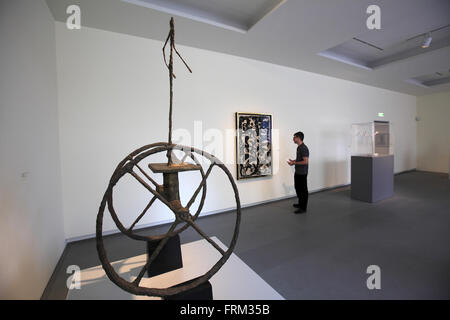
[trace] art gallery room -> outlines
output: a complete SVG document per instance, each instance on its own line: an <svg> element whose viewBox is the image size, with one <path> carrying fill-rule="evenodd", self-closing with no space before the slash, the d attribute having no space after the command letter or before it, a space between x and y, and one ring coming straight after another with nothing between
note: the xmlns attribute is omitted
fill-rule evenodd
<svg viewBox="0 0 450 320"><path fill-rule="evenodd" d="M0 300L450 300L450 0L97 0L0 0Z"/></svg>

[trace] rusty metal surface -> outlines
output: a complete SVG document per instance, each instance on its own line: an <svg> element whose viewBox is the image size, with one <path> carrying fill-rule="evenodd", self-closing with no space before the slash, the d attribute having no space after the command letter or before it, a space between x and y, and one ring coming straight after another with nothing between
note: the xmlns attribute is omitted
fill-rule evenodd
<svg viewBox="0 0 450 320"><path fill-rule="evenodd" d="M207 281L223 266L235 248L238 236L241 217L241 210L238 189L230 172L223 163L213 156L203 151L190 147L192 154L199 154L212 162L206 174L202 174L202 180L188 204L183 207L178 207L173 204L141 178L141 182L150 192L153 196L151 202L156 197L170 208L175 216L175 220L167 233L159 236L143 236L134 234L132 230L126 229L121 223L113 207L113 188L122 177L126 175L137 176L134 170L139 162L154 154L180 148L186 150L190 148L164 143L156 143L145 148L141 148L132 153L121 162L113 174L100 206L97 218L96 229L97 248L100 260L105 271L110 280L123 289L133 294L164 297L180 293L190 289ZM189 226L195 230L223 255L210 270L193 282L184 286L164 289L143 287L139 286L146 269L156 257L169 238L185 230ZM228 249L224 251L196 225L195 221L200 213L206 191L206 180L214 167L220 168L227 176L234 192L236 204L236 219L233 237ZM115 271L107 257L103 242L102 230L104 213L107 206L113 219L120 231L136 240L162 240L134 282L130 282L122 278ZM201 204L195 215L190 215L188 205L193 203L201 188L203 192ZM175 228L180 224L184 224L180 229Z"/></svg>
<svg viewBox="0 0 450 320"><path fill-rule="evenodd" d="M200 170L201 166L199 165L189 163L185 163L175 164L169 165L165 163L151 163L147 166L152 170L153 173L169 173L176 172L189 171Z"/></svg>
<svg viewBox="0 0 450 320"><path fill-rule="evenodd" d="M121 288L126 291L136 295L167 297L184 292L205 283L223 266L234 250L238 237L241 218L241 208L238 190L231 173L221 161L214 156L201 150L191 147L176 145L172 143L173 82L175 76L173 72L173 51L178 55L190 72L192 71L175 48L174 38L175 34L173 17L170 21L170 31L163 48L164 61L169 70L170 88L169 121L169 137L168 142L162 142L146 145L132 152L119 163L111 177L106 191L101 202L96 221L96 239L98 255L108 278ZM221 257L209 271L194 280L183 285L166 288L152 288L140 286L142 278L169 239L190 227L193 229L207 241L220 253ZM232 239L228 249L224 250L216 243L202 230L195 223L203 208L206 195L208 178L215 167L219 168L227 177L233 190L236 203L236 220ZM103 217L107 209L118 229L124 234L132 239L140 241L159 241L158 245L140 271L135 280L129 281L121 277L114 269L108 259L103 240ZM150 198L148 204L131 225L127 228L122 224L114 208L113 190L116 185L125 176L132 176L149 192ZM168 207L174 215L174 220L167 233L154 236L146 236L135 233L134 228L147 213L155 201L160 201ZM180 201L178 174L183 171L198 170L202 179L188 202L184 205ZM164 151L168 159L167 164L155 163L148 163L148 158ZM150 167L154 174L163 173L163 185L159 184L142 168ZM193 215L189 210L195 202L201 190L202 193L198 208ZM206 173L197 157L202 157L210 162ZM165 53L165 48L170 40L170 60L167 64ZM183 152L184 156L180 162L176 157L174 151ZM190 159L194 163L186 163L185 159ZM145 161L146 167L140 164Z"/></svg>

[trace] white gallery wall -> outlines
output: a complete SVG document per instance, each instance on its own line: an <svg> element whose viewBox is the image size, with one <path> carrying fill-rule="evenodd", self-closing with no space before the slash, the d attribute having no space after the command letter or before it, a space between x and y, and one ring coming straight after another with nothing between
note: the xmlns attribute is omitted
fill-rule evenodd
<svg viewBox="0 0 450 320"><path fill-rule="evenodd" d="M237 182L243 205L294 195L293 180L293 168L286 165L286 159L295 157L295 146L292 142L292 133L301 130L305 133L305 142L310 150L310 165L309 188L313 190L350 183L350 124L376 120L378 112L384 112L387 120L394 124L395 144L395 171L399 172L416 168L416 97L338 79L238 57L182 46L177 48L193 69L193 74L188 73L180 61L176 60L175 74L174 125L177 135L184 132L190 134L193 145L216 153L219 158L228 163L235 158L235 139L229 133L235 128L234 112L269 113L273 115L274 135L275 173L272 177ZM71 239L94 234L98 207L111 175L119 161L136 148L154 142L167 141L168 111L168 72L162 61L162 42L94 29L68 30L64 24L56 23L58 81L59 95L59 120L63 205L66 238ZM149 194L128 176L117 194L121 218L127 223L131 223L148 201ZM214 171L208 182L208 193L204 211L213 212L234 206L233 196L224 176ZM159 204L141 222L142 226L172 220L172 215ZM201 179L193 175L181 180L182 196L185 200ZM108 218L105 223L105 230L116 229ZM215 148L217 140L222 140L224 148ZM235 177L235 166L231 163L227 166Z"/></svg>
<svg viewBox="0 0 450 320"><path fill-rule="evenodd" d="M61 198L61 186L58 132L55 34L54 20L44 0L15 0L13 1L0 1L0 168L0 259L1 263L0 278L0 299L39 299L63 251L65 244Z"/></svg>
<svg viewBox="0 0 450 320"><path fill-rule="evenodd" d="M417 106L418 125L417 126L417 169L427 171L449 173L450 159L450 92L443 92L441 93L427 95L418 97Z"/></svg>

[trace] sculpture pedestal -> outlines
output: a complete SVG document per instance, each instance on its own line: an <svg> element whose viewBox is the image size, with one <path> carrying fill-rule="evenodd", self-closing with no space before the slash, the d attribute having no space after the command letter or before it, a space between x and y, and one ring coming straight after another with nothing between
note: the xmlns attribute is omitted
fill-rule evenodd
<svg viewBox="0 0 450 320"><path fill-rule="evenodd" d="M219 300L283 300L284 298L278 293L235 254L233 253L227 262L210 280L213 290L214 299ZM205 240L200 240L181 245L183 261L183 268L148 278L144 277L141 282L142 286L158 288L167 288L200 276L212 267L222 255ZM81 270L80 277L80 289L68 290L67 300L113 299L128 300L139 299L155 299L160 300L160 298L134 295L123 290L114 284L106 275L101 265ZM133 281L146 262L146 254L116 261L111 264L121 277ZM215 237L211 237L223 250L228 249ZM68 281L72 281L73 274Z"/></svg>
<svg viewBox="0 0 450 320"><path fill-rule="evenodd" d="M387 155L383 156L351 156L351 198L372 203L391 197L394 193L394 155Z"/></svg>
<svg viewBox="0 0 450 320"><path fill-rule="evenodd" d="M208 281L197 287L191 289L185 292L174 295L167 298L164 300L213 300L213 295L212 286L210 282L211 281ZM191 280L190 280L175 286L173 287L178 287L183 285L188 284L196 280L197 279L193 279Z"/></svg>
<svg viewBox="0 0 450 320"><path fill-rule="evenodd" d="M170 238L165 245L156 258L152 263L147 270L148 277L152 277L184 267L183 266L181 248L180 241L180 237L178 234L175 236ZM149 259L153 252L161 241L147 241L147 259Z"/></svg>

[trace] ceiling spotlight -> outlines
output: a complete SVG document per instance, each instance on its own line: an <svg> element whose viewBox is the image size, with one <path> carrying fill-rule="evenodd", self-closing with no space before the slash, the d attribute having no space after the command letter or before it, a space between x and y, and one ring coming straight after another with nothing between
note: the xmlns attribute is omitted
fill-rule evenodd
<svg viewBox="0 0 450 320"><path fill-rule="evenodd" d="M431 33L427 33L429 34L426 34L423 42L421 46L423 48L428 48L430 45L432 41Z"/></svg>

